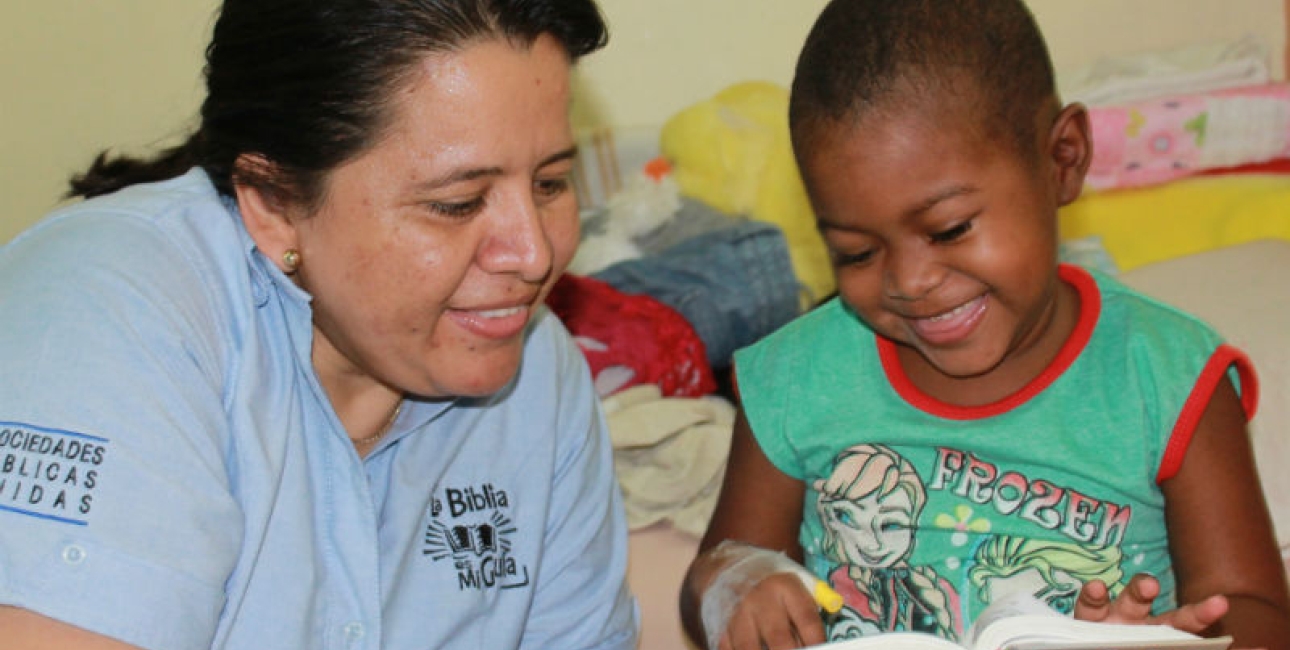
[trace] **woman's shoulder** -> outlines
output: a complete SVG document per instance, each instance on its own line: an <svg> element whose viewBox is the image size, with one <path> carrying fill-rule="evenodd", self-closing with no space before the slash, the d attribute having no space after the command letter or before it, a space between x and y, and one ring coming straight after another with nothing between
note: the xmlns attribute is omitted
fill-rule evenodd
<svg viewBox="0 0 1290 650"><path fill-rule="evenodd" d="M247 245L241 239L232 208L215 191L203 173L196 171L169 181L132 187L60 209L0 249L0 306L35 314L47 325L40 335L70 343L88 323L77 325L90 312L99 331L153 331L198 342L194 335L216 347L230 336L230 314L251 312L236 305L253 303L256 291L247 271Z"/></svg>
<svg viewBox="0 0 1290 650"><path fill-rule="evenodd" d="M79 271L86 272L99 268L126 270L130 267L169 268L195 262L224 246L209 240L218 239L236 240L236 230L231 217L231 203L221 197L203 172L196 170L182 176L165 181L128 187L117 192L68 205L54 211L0 249L0 264L17 259L22 260L20 270L72 263Z"/></svg>

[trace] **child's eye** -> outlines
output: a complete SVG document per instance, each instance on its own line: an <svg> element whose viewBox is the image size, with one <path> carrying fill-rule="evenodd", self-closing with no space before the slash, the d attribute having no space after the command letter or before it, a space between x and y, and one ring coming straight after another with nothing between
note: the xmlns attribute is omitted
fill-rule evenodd
<svg viewBox="0 0 1290 650"><path fill-rule="evenodd" d="M872 259L875 252L871 249L855 253L843 253L835 250L831 253L833 264L838 267L863 265Z"/></svg>
<svg viewBox="0 0 1290 650"><path fill-rule="evenodd" d="M443 216L453 219L461 219L472 216L481 210L484 205L484 200L481 196L467 201L455 202L430 202L426 204L431 211Z"/></svg>
<svg viewBox="0 0 1290 650"><path fill-rule="evenodd" d="M969 232L972 227L972 221L970 219L948 229L935 233L930 236L930 240L934 243L947 243L952 242L960 238Z"/></svg>

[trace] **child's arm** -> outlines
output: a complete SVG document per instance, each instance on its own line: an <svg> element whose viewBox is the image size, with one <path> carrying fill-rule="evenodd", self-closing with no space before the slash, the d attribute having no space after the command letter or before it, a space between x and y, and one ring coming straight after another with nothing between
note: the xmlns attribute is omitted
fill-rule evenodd
<svg viewBox="0 0 1290 650"><path fill-rule="evenodd" d="M1179 472L1163 483L1170 548L1177 578L1179 603L1199 603L1210 595L1223 594L1229 602L1229 611L1211 631L1233 635L1236 647L1262 647L1271 650L1290 650L1290 596L1287 591L1284 568L1276 548L1273 529L1258 477L1243 410L1232 384L1225 379L1219 383L1195 431Z"/></svg>
<svg viewBox="0 0 1290 650"><path fill-rule="evenodd" d="M724 569L729 568L738 558L714 549L722 541L731 540L786 554L798 562L802 556L797 537L801 521L805 487L801 482L784 474L768 460L757 443L742 412L737 418L721 494L712 519L683 585L680 604L683 623L692 640L705 647L711 638L723 638L719 646L724 650L793 648L824 642L824 631L815 602L798 577L790 572L769 574L763 579L747 584L747 589L732 607L725 630L705 630L702 615L705 594Z"/></svg>
<svg viewBox="0 0 1290 650"><path fill-rule="evenodd" d="M1241 404L1230 382L1221 380L1194 433L1179 473L1162 484L1173 560L1177 578L1179 602L1189 604L1158 617L1149 617L1150 604L1160 588L1153 579L1137 576L1114 602L1107 601L1104 590L1085 586L1075 616L1091 620L1166 623L1195 633L1222 614L1220 621L1204 630L1209 634L1232 634L1237 648L1261 647L1270 650L1290 650L1290 604L1283 566L1276 549L1272 527L1260 487Z"/></svg>

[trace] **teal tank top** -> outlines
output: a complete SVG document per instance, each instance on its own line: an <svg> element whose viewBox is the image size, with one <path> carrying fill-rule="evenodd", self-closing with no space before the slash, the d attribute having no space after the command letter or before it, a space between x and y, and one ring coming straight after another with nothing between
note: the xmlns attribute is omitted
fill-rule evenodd
<svg viewBox="0 0 1290 650"><path fill-rule="evenodd" d="M847 607L829 622L830 639L894 630L922 631L957 640L987 604L1021 589L1068 613L1083 582L1100 578L1117 593L1135 573L1148 572L1162 581L1158 610L1174 607L1175 588L1159 484L1177 472L1199 418L1221 378L1231 377L1250 416L1258 394L1250 361L1200 320L1135 292L1110 277L1063 264L1059 277L1079 292L1078 325L1048 368L1021 390L996 403L968 408L941 402L919 391L902 372L893 342L876 336L839 299L828 302L736 356L737 383L743 408L760 447L781 471L804 482L807 487L800 536L807 566L843 594Z"/></svg>

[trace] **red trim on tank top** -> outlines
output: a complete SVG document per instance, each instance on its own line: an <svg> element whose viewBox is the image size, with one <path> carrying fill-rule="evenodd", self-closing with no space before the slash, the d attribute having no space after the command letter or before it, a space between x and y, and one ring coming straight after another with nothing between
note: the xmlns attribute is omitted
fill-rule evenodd
<svg viewBox="0 0 1290 650"><path fill-rule="evenodd" d="M955 405L936 399L917 388L905 373L898 359L896 344L880 336L876 338L879 355L889 383L903 399L918 409L939 417L957 420L985 419L1005 413L1027 402L1050 385L1067 370L1087 345L1100 315L1101 297L1095 281L1088 272L1076 266L1061 263L1058 267L1058 279L1076 289L1079 298L1077 322L1072 332L1047 368L1019 390L993 403L974 406Z"/></svg>
<svg viewBox="0 0 1290 650"><path fill-rule="evenodd" d="M1257 408L1259 388L1257 378L1250 360L1242 351L1230 345L1224 344L1217 348L1202 370L1178 417L1165 449L1156 479L1157 485L1176 475L1179 470L1201 418L1221 380L1225 377L1228 369L1233 366L1237 371L1240 384L1240 401L1248 423L1253 417Z"/></svg>

